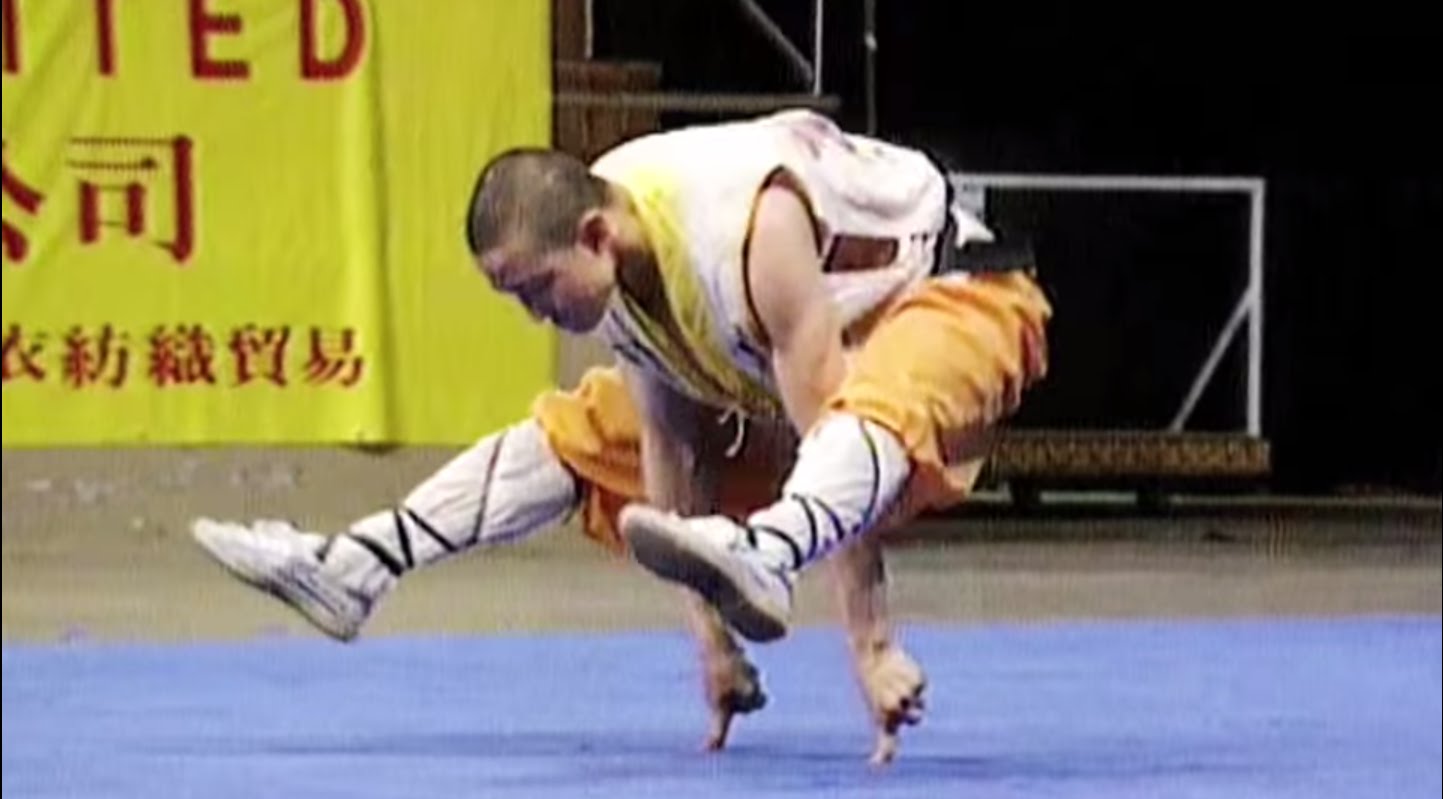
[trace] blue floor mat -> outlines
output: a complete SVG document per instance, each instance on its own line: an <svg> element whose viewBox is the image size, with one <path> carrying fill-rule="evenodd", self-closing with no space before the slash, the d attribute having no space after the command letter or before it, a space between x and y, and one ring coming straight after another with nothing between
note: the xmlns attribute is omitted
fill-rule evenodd
<svg viewBox="0 0 1443 799"><path fill-rule="evenodd" d="M808 628L777 644L753 650L773 700L763 712L738 721L730 750L718 756L698 752L705 721L690 642L680 633L376 639L345 646L318 639L270 639L222 645L7 645L3 650L3 791L4 797L345 797L748 797L1304 797L1308 798L1440 796L1440 618L1412 617L1315 620L1066 623L1006 626L908 626L903 639L929 672L929 717L905 736L899 762L880 772L864 764L871 738L838 632Z"/></svg>

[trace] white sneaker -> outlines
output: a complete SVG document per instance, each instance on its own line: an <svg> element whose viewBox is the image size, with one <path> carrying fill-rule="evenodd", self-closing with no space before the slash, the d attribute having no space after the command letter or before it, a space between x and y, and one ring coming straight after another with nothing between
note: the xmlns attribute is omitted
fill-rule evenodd
<svg viewBox="0 0 1443 799"><path fill-rule="evenodd" d="M202 518L192 524L193 537L216 560L239 579L286 602L322 631L343 642L355 638L371 611L373 601L370 597L346 587L338 578L324 571L320 554L327 539L323 536L299 531L285 522L260 521L250 526Z"/></svg>
<svg viewBox="0 0 1443 799"><path fill-rule="evenodd" d="M740 635L754 642L771 641L785 636L792 603L792 582L786 570L768 563L761 553L748 541L745 527L721 516L686 519L639 503L624 507L619 518L621 531L637 561L661 578L686 585L704 596Z"/></svg>

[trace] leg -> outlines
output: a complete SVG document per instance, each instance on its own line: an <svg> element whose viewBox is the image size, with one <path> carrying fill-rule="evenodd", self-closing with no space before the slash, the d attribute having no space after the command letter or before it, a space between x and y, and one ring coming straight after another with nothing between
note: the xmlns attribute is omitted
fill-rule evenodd
<svg viewBox="0 0 1443 799"><path fill-rule="evenodd" d="M482 439L412 491L399 506L367 516L336 537L298 531L283 522L258 522L250 526L201 519L192 528L198 542L238 578L285 601L324 632L344 642L355 638L378 602L411 570L486 545L518 540L551 527L579 508L587 535L612 548L620 547L615 516L625 502L641 497L637 423L627 394L614 370L591 370L575 390L547 392L535 402L533 418ZM720 748L734 714L751 712L766 704L759 676L718 615L688 590L688 622L698 642L713 721L708 747Z"/></svg>
<svg viewBox="0 0 1443 799"><path fill-rule="evenodd" d="M793 577L845 542L877 528L884 521L903 521L924 509L953 503L965 497L977 475L995 424L1016 409L1022 389L1045 372L1044 327L1051 310L1033 282L1019 272L1002 275L933 279L899 301L877 326L852 365L843 387L829 403L829 412L805 438L780 498L739 525L719 517L683 519L642 506L627 507L622 519L623 531L639 562L662 577L696 587L745 637L767 641L785 635Z"/></svg>
<svg viewBox="0 0 1443 799"><path fill-rule="evenodd" d="M194 537L214 557L239 578L284 600L320 629L341 641L354 638L377 604L407 572L477 547L520 538L556 524L578 506L580 485L550 448L538 423L530 419L482 439L414 489L399 506L360 519L346 531L331 537L298 531L282 522L259 522L251 526L200 519L193 524Z"/></svg>

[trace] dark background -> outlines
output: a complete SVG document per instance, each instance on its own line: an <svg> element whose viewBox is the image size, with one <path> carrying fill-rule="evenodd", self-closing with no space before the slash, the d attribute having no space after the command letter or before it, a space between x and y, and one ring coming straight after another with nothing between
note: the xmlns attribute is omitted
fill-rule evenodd
<svg viewBox="0 0 1443 799"><path fill-rule="evenodd" d="M1439 491L1443 470L1437 409L1437 224L1440 208L1438 95L1438 37L1421 17L1378 5L1281 12L1213 4L1145 11L1021 4L878 2L876 68L878 135L928 150L948 167L974 171L1258 176L1267 180L1263 434L1273 443L1274 489L1288 491ZM1053 331L1054 377L1028 401L1018 424L1106 427L1164 426L1174 413L1244 284L1247 215L1242 200L1002 193L989 200L989 220L1033 238L1058 314ZM665 90L793 91L806 89L730 0L595 0L595 57L660 61ZM859 133L866 128L861 0L827 0L824 90L843 98L838 120ZM1239 429L1244 353L1238 340L1190 424L1197 429ZM811 52L810 0L765 0L761 3L806 54ZM668 125L706 119L672 115Z"/></svg>

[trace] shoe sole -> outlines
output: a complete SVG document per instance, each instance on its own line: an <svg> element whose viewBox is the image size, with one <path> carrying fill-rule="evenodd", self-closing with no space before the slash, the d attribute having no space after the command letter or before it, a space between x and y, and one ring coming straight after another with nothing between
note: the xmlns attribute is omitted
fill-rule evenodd
<svg viewBox="0 0 1443 799"><path fill-rule="evenodd" d="M715 557L716 553L712 548L691 547L672 533L667 516L648 508L633 507L627 509L621 520L622 531L636 560L650 571L663 579L690 587L708 600L737 632L750 641L762 643L783 638L787 631L786 624L756 601L742 588L748 581L727 559Z"/></svg>
<svg viewBox="0 0 1443 799"><path fill-rule="evenodd" d="M243 582L282 601L318 630L339 641L348 642L354 639L359 631L359 626L345 622L321 592L303 580L291 575L288 570L281 575L285 579L278 579L257 573L227 557L225 546L217 544L217 537L199 526L192 529L193 537L200 546L231 575Z"/></svg>

